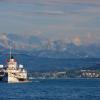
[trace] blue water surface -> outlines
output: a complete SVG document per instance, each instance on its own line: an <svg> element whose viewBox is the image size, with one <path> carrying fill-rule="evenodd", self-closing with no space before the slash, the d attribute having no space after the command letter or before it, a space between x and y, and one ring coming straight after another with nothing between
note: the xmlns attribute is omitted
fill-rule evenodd
<svg viewBox="0 0 100 100"><path fill-rule="evenodd" d="M100 79L58 79L60 80L54 79L56 80L32 80L32 82L26 83L19 83L15 84L0 82L0 100L100 100Z"/></svg>

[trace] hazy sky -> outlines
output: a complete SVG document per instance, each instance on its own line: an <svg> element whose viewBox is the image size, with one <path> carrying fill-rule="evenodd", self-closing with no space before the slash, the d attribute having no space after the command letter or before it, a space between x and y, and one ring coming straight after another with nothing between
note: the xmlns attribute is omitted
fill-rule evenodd
<svg viewBox="0 0 100 100"><path fill-rule="evenodd" d="M0 0L0 33L5 33L24 34L30 36L30 35L34 35L47 38L56 39L63 39L69 41L69 40L73 41L82 42L80 41L95 42L99 42L100 40L100 0Z"/></svg>

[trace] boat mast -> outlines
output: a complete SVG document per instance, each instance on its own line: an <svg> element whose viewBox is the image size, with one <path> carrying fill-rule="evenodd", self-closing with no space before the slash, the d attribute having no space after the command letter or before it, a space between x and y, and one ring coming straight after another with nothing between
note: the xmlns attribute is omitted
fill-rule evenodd
<svg viewBox="0 0 100 100"><path fill-rule="evenodd" d="M10 45L10 60L11 58L12 53L11 49L12 49Z"/></svg>

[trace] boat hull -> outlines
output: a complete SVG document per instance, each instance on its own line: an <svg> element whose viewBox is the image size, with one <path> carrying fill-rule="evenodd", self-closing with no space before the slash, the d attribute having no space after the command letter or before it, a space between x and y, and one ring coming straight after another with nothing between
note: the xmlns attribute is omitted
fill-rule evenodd
<svg viewBox="0 0 100 100"><path fill-rule="evenodd" d="M10 83L17 83L24 82L28 82L28 80L23 78L18 78L15 76L8 73L4 76L3 81Z"/></svg>

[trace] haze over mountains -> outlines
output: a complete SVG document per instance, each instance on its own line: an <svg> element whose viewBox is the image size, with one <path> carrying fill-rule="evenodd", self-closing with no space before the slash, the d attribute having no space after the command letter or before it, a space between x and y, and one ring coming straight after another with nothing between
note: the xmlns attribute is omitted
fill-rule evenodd
<svg viewBox="0 0 100 100"><path fill-rule="evenodd" d="M9 45L10 45L14 48L13 49L18 51L18 52L27 51L29 55L30 54L34 56L40 57L57 58L100 58L100 44L98 43L93 43L89 44L91 43L83 44L79 41L81 40L76 39L76 40L71 42L67 42L63 40L52 40L44 39L40 37L33 35L29 37L21 35L14 34L10 33L9 34L3 33L2 33L0 37L0 42L1 52L5 52L4 51L9 49Z"/></svg>

